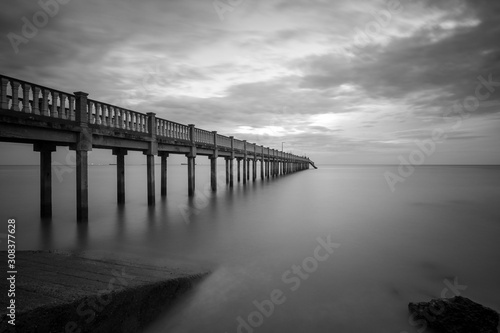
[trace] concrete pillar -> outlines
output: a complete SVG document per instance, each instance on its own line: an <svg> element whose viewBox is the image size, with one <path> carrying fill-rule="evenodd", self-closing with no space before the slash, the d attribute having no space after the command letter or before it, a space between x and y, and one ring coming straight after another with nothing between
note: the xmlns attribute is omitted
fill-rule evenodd
<svg viewBox="0 0 500 333"><path fill-rule="evenodd" d="M261 175L261 180L264 180L264 170L265 168L264 163L265 165L264 156L264 147L262 144L261 149L261 165L260 163L261 169L260 171Z"/></svg>
<svg viewBox="0 0 500 333"><path fill-rule="evenodd" d="M77 187L76 185L77 193L77 222L88 222L88 151L84 150L76 150L76 177Z"/></svg>
<svg viewBox="0 0 500 333"><path fill-rule="evenodd" d="M143 153L146 155L147 167L147 192L148 206L155 206L155 172L154 157L158 152L158 148L156 138L156 120L155 113L147 113L147 125L148 131L150 138L149 149Z"/></svg>
<svg viewBox="0 0 500 333"><path fill-rule="evenodd" d="M229 186L231 189L234 185L234 137L232 136L230 136L231 144L231 155L229 159Z"/></svg>
<svg viewBox="0 0 500 333"><path fill-rule="evenodd" d="M167 159L169 155L169 154L165 152L161 152L159 153L161 160L161 196L163 197L167 196Z"/></svg>
<svg viewBox="0 0 500 333"><path fill-rule="evenodd" d="M83 92L76 92L74 93L76 101L75 106L75 120L80 128L75 146L73 147L76 151L76 172L77 208L77 222L88 222L88 151L92 151L92 133L88 126L87 99L88 94Z"/></svg>
<svg viewBox="0 0 500 333"><path fill-rule="evenodd" d="M240 168L241 160L239 157L237 160L237 182L240 182Z"/></svg>
<svg viewBox="0 0 500 333"><path fill-rule="evenodd" d="M257 177L257 153L256 149L257 145L255 143L254 146L254 156L252 170L252 176L253 182L255 182Z"/></svg>
<svg viewBox="0 0 500 333"><path fill-rule="evenodd" d="M250 169L251 159L248 159L247 162L247 175L246 175L248 182L250 179Z"/></svg>
<svg viewBox="0 0 500 333"><path fill-rule="evenodd" d="M191 152L187 154L188 160L188 196L192 197L195 193L195 166L196 148L194 140L194 131L195 125L193 124L189 124L189 132L191 144Z"/></svg>
<svg viewBox="0 0 500 333"><path fill-rule="evenodd" d="M192 157L188 156L188 196L194 196L195 192L195 157Z"/></svg>
<svg viewBox="0 0 500 333"><path fill-rule="evenodd" d="M243 167L243 172L242 176L243 180L243 184L246 184L247 180L247 144L246 140L244 140L244 156L242 161Z"/></svg>
<svg viewBox="0 0 500 333"><path fill-rule="evenodd" d="M213 130L213 136L214 150L213 155L208 158L210 158L211 172L211 188L213 192L217 192L217 165L218 151L218 147L217 132Z"/></svg>
<svg viewBox="0 0 500 333"><path fill-rule="evenodd" d="M234 160L231 158L229 161L229 186L231 189L234 185Z"/></svg>
<svg viewBox="0 0 500 333"><path fill-rule="evenodd" d="M217 158L213 156L211 157L210 158L211 177L211 188L213 192L216 192L217 190Z"/></svg>
<svg viewBox="0 0 500 333"><path fill-rule="evenodd" d="M148 154L146 155L147 165L147 192L148 206L154 206L155 204L155 178L154 167L155 169L154 160L154 155Z"/></svg>
<svg viewBox="0 0 500 333"><path fill-rule="evenodd" d="M113 155L116 155L117 167L117 201L119 205L125 203L125 155L127 155L127 149L114 148L112 151Z"/></svg>
<svg viewBox="0 0 500 333"><path fill-rule="evenodd" d="M34 144L34 151L40 152L40 216L43 218L48 218L52 217L52 176L51 153L57 150L55 144L44 143Z"/></svg>

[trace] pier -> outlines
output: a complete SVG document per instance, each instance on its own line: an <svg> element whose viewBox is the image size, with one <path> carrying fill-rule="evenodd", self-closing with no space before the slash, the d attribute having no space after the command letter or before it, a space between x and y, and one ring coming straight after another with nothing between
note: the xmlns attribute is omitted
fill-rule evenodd
<svg viewBox="0 0 500 333"><path fill-rule="evenodd" d="M125 158L128 151L143 151L147 165L147 199L150 206L155 204L155 185L154 156L161 156L161 196L167 196L167 160L170 154L181 154L186 156L188 173L187 178L188 196L195 196L195 169L197 156L206 156L210 159L211 185L212 191L217 191L217 158L225 158L226 185L233 188L235 180L246 184L259 178L267 179L308 169L310 165L315 168L314 162L304 156L299 156L224 135L198 128L193 124L185 125L156 117L155 113L142 113L91 99L87 93L83 92L68 93L6 76L0 74L0 141L33 144L34 151L40 152L40 214L43 219L52 216L52 165L51 154L55 151L57 146L67 146L76 152L76 196L77 222L88 221L88 153L94 149L109 149L116 156L117 188L117 202L122 205L125 201Z"/></svg>

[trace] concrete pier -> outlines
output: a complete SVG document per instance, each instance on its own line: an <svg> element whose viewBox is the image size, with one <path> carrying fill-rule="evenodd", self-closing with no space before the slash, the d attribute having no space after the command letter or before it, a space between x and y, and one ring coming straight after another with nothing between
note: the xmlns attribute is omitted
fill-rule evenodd
<svg viewBox="0 0 500 333"><path fill-rule="evenodd" d="M160 262L148 261L143 258L118 256L113 254L93 253L78 253L17 251L16 262L22 269L18 271L16 278L16 303L15 332L139 332L171 306L173 302L191 288L208 274L208 270L193 264L164 259ZM12 327L8 322L9 318L4 310L0 318L0 332L9 332ZM5 278L0 280L1 290L9 290L8 282ZM3 309L7 307L5 296L1 301Z"/></svg>
<svg viewBox="0 0 500 333"><path fill-rule="evenodd" d="M307 157L288 154L257 144L197 128L194 124L186 125L156 117L156 113L142 113L90 99L86 92L67 93L0 74L0 141L33 144L34 150L40 153L40 216L49 219L52 215L52 153L59 147L68 147L76 154L76 200L77 222L88 222L89 211L88 200L88 155L94 148L111 150L116 157L117 204L125 204L125 157L129 151L141 152L146 156L147 172L147 203L152 207L155 203L155 156L160 156L161 162L160 184L162 198L167 196L167 160L170 154L180 154L187 156L188 196L195 196L195 160L198 155L207 156L210 160L211 191L217 191L217 162L219 157L226 160L226 180L230 188L234 186L234 160L237 160L237 182L249 183L251 177L255 183L260 169L260 180L307 169L311 165L316 168L313 162Z"/></svg>
<svg viewBox="0 0 500 333"><path fill-rule="evenodd" d="M169 155L169 154L165 152L160 152L159 155L161 159L161 196L163 197L167 196L167 170L168 172L167 159Z"/></svg>
<svg viewBox="0 0 500 333"><path fill-rule="evenodd" d="M51 156L52 152L56 151L56 146L53 144L40 144L34 144L34 151L40 152L40 216L43 218L48 218L52 217L52 165Z"/></svg>
<svg viewBox="0 0 500 333"><path fill-rule="evenodd" d="M125 155L127 155L127 151L125 149L115 148L113 150L113 155L116 155L117 173L117 201L119 205L125 203Z"/></svg>
<svg viewBox="0 0 500 333"><path fill-rule="evenodd" d="M190 196L194 196L195 192L195 158L193 157L188 156L187 161L188 159L188 195Z"/></svg>
<svg viewBox="0 0 500 333"><path fill-rule="evenodd" d="M241 160L239 157L237 160L237 182L239 183L241 181L240 172L241 171L240 168Z"/></svg>
<svg viewBox="0 0 500 333"><path fill-rule="evenodd" d="M155 204L155 170L154 155L147 154L146 156L147 166L147 193L148 205L150 206L154 206Z"/></svg>

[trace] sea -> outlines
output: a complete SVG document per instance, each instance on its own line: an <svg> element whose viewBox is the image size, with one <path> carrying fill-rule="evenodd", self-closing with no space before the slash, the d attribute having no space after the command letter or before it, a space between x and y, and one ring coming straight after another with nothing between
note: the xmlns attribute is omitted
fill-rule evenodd
<svg viewBox="0 0 500 333"><path fill-rule="evenodd" d="M75 168L71 166L53 166L53 218L47 221L39 218L39 168L35 166L0 166L0 198L1 240L5 240L8 218L15 218L17 250L43 250L104 251L159 260L165 258L193 263L210 269L211 273L147 328L145 332L325 332L418 333L433 332L408 314L408 303L426 301L439 297L463 296L500 311L500 166L444 166L422 165L402 175L397 165L326 165L270 179L251 181L245 185L235 179L234 188L227 187L223 164L218 166L218 192L210 192L210 166L201 164L196 166L196 196L189 199L187 191L187 166L176 163L168 166L168 194L162 199L159 184L160 166L156 166L156 205L147 207L146 165L126 165L126 205L116 204L116 165L94 165L89 167L89 223L76 224L76 201ZM387 175L399 176L390 182Z"/></svg>

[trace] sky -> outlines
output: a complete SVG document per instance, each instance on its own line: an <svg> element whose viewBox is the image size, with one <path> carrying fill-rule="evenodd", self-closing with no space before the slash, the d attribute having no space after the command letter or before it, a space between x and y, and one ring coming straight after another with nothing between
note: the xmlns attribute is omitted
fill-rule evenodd
<svg viewBox="0 0 500 333"><path fill-rule="evenodd" d="M142 0L77 1L73 0L1 0L0 5L0 73L67 92L84 91L93 99L143 112L155 112L159 117L228 135L278 149L309 157L317 163L362 164L500 164L500 1L455 0L431 1L392 0L384 1L320 0ZM0 143L1 163L29 163L38 157L28 145ZM90 159L97 162L112 158L111 153L96 151Z"/></svg>

